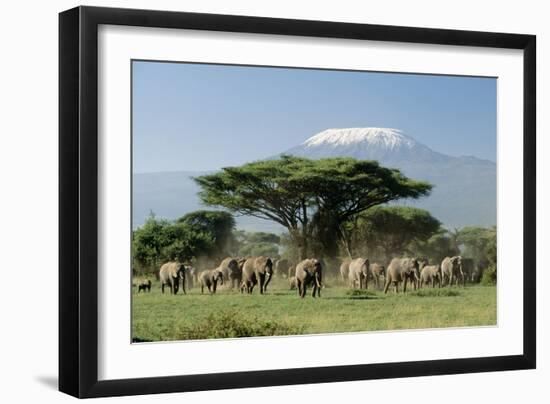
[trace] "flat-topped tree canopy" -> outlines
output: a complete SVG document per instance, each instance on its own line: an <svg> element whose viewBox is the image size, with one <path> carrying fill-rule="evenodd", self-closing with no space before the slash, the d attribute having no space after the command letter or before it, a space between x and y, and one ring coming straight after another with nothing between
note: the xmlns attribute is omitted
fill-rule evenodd
<svg viewBox="0 0 550 404"><path fill-rule="evenodd" d="M218 173L193 178L203 188L199 195L204 204L224 207L235 213L252 216L277 222L288 229L291 236L300 246L303 257L308 255L307 240L313 233L312 219L318 217L331 218L330 222L338 226L347 220L371 207L398 199L407 198L415 199L429 194L432 188L431 184L421 181L416 181L405 176L398 170L380 166L377 161L358 160L351 158L328 158L315 160L284 155L279 158L253 162L237 167L224 168Z"/></svg>

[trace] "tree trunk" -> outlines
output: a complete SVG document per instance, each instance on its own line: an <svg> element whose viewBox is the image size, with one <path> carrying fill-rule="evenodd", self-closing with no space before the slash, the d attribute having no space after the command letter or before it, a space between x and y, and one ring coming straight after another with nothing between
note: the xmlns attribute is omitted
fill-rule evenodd
<svg viewBox="0 0 550 404"><path fill-rule="evenodd" d="M300 261L301 261L307 258L307 245L305 245L305 242L302 242L300 245Z"/></svg>
<svg viewBox="0 0 550 404"><path fill-rule="evenodd" d="M348 240L343 237L341 237L341 239L342 245L348 258L350 259L354 258L352 256L352 254Z"/></svg>
<svg viewBox="0 0 550 404"><path fill-rule="evenodd" d="M342 225L338 225L338 229L340 234L340 238L341 240L346 253L347 254L349 259L352 259L351 245L350 241L343 230L341 226Z"/></svg>
<svg viewBox="0 0 550 404"><path fill-rule="evenodd" d="M307 258L308 254L307 225L308 227L307 207L305 201L302 201L302 215L303 219L302 228L302 239L300 245L300 260L303 260Z"/></svg>

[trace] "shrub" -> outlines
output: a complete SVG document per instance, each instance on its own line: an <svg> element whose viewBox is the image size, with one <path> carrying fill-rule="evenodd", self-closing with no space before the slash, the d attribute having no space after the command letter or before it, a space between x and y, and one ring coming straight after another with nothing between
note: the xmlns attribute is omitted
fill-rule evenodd
<svg viewBox="0 0 550 404"><path fill-rule="evenodd" d="M483 285L495 285L497 281L497 269L496 265L492 264L483 272L482 277L480 283Z"/></svg>
<svg viewBox="0 0 550 404"><path fill-rule="evenodd" d="M367 290L361 289L350 289L345 292L347 296L354 297L362 296L371 297L375 297L376 295L375 293Z"/></svg>
<svg viewBox="0 0 550 404"><path fill-rule="evenodd" d="M301 328L272 320L267 320L254 317L247 317L235 311L228 310L209 315L203 321L196 324L183 330L177 339L197 339L230 338L242 337L263 336L286 335L299 334L302 332Z"/></svg>
<svg viewBox="0 0 550 404"><path fill-rule="evenodd" d="M460 296L460 291L448 288L433 288L431 289L423 289L417 290L412 292L411 295L421 297L449 297Z"/></svg>

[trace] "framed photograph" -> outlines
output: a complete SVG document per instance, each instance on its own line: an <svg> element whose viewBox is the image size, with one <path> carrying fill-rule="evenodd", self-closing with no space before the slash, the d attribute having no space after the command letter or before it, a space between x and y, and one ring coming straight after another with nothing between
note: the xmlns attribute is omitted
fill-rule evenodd
<svg viewBox="0 0 550 404"><path fill-rule="evenodd" d="M535 219L535 36L526 35L144 10L79 7L59 14L60 253L59 282L59 390L79 398L526 369L536 368Z"/></svg>

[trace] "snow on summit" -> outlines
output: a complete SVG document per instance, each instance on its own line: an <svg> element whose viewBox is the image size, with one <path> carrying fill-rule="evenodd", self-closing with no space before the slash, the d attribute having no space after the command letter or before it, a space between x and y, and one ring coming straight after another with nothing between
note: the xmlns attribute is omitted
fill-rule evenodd
<svg viewBox="0 0 550 404"><path fill-rule="evenodd" d="M414 161L419 161L426 165L429 161L433 164L436 160L447 160L453 158L436 152L397 129L372 127L350 128L327 129L309 138L302 143L282 153L309 158L349 157L366 160L375 160L393 167L398 167L403 163L408 165Z"/></svg>
<svg viewBox="0 0 550 404"><path fill-rule="evenodd" d="M347 146L351 146L359 144L365 144L377 147L380 147L391 150L397 148L404 147L411 148L415 146L416 142L411 138L403 134L400 130L388 128L380 128L368 127L366 128L356 128L328 129L317 134L311 137L301 144L302 147L312 147L327 146L332 147Z"/></svg>

